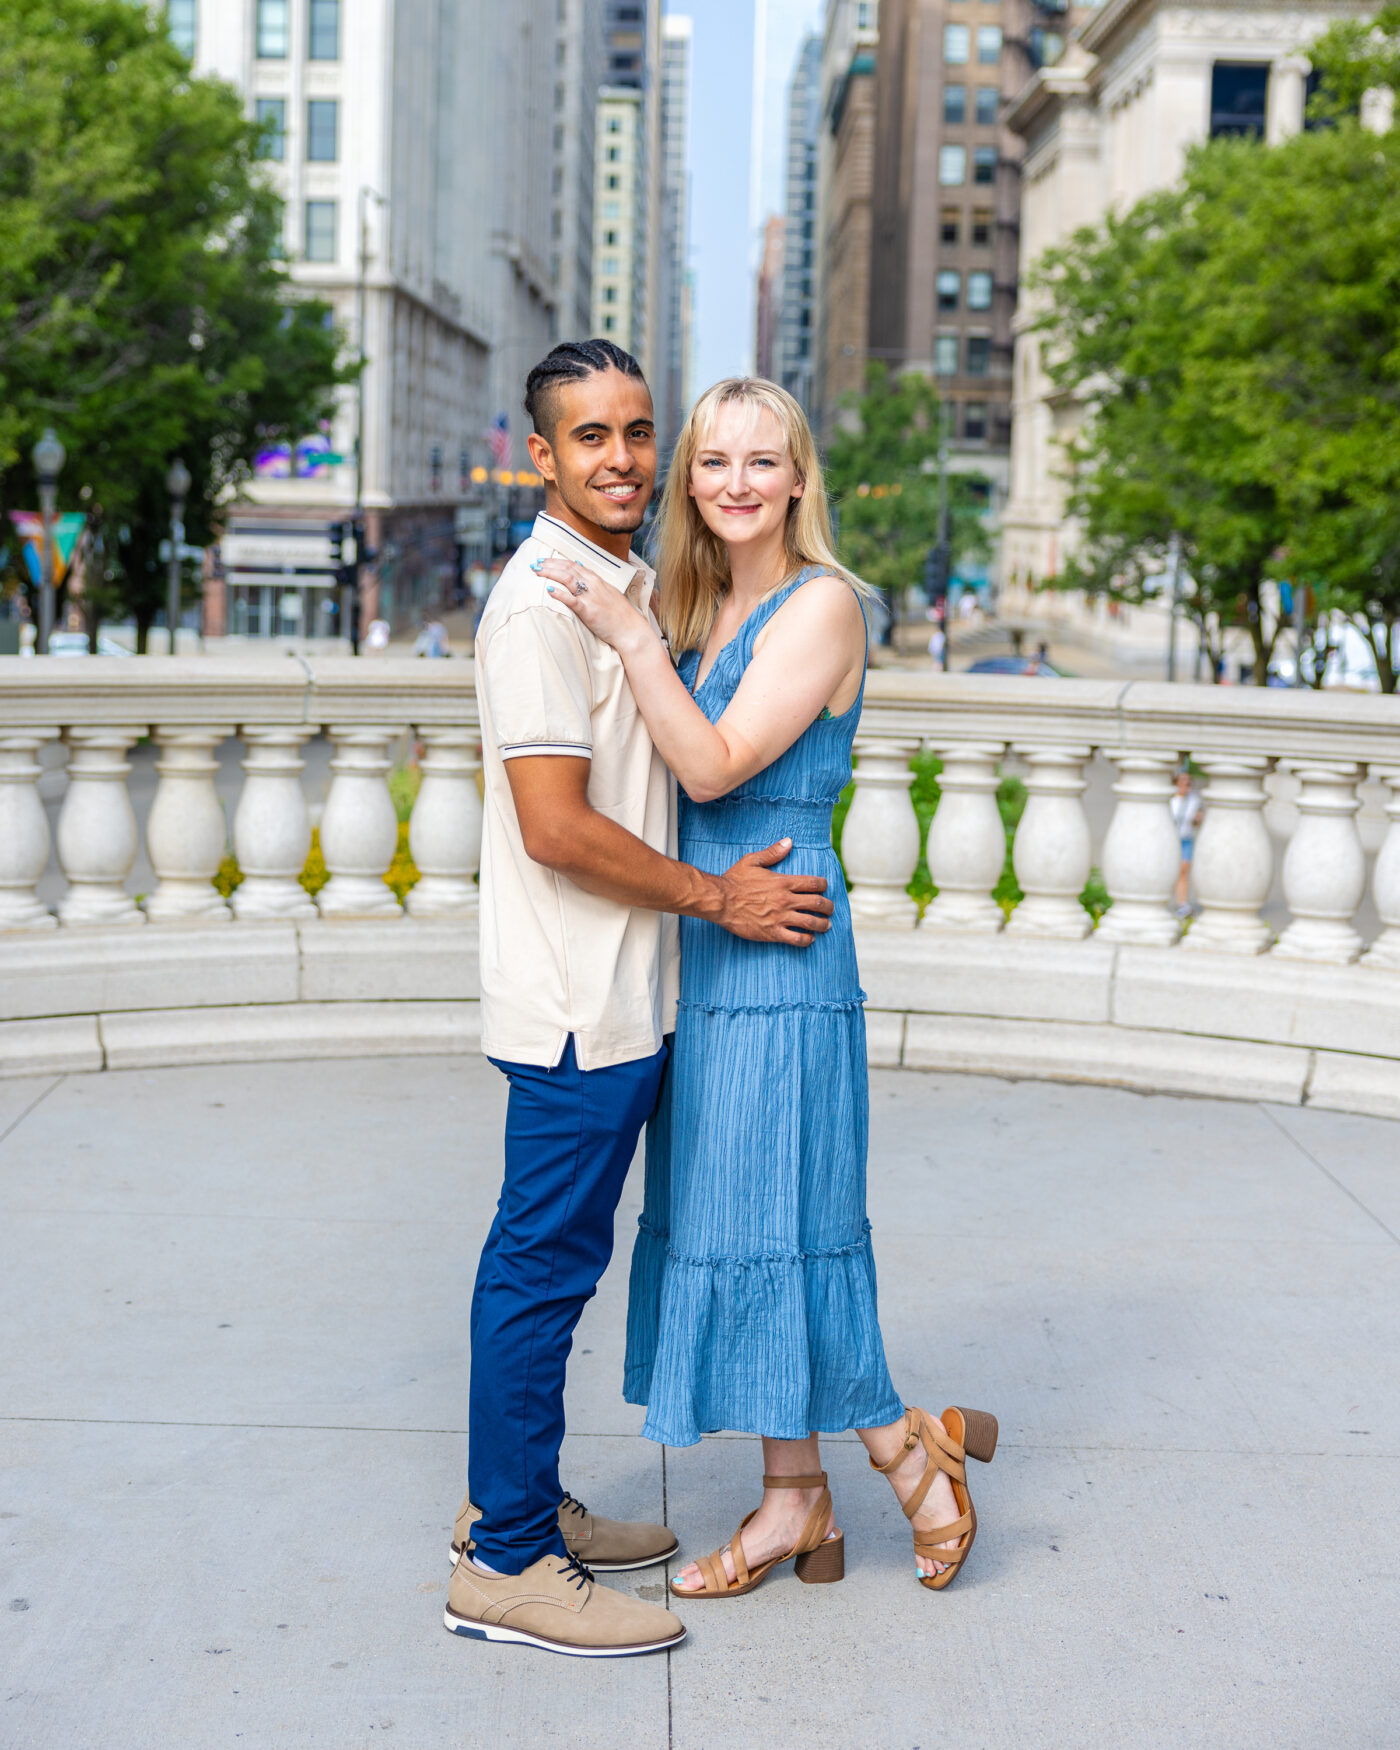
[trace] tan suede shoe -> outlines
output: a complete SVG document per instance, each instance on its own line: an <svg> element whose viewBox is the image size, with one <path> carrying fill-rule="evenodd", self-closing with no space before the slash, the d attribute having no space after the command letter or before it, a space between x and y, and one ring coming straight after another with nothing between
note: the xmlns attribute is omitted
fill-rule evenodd
<svg viewBox="0 0 1400 1750"><path fill-rule="evenodd" d="M444 1620L447 1630L462 1636L496 1642L517 1642L564 1654L594 1658L630 1656L669 1648L681 1642L687 1630L667 1608L635 1599L596 1583L578 1560L548 1555L516 1576L487 1575L473 1567L468 1556L459 1561L453 1573Z"/></svg>
<svg viewBox="0 0 1400 1750"><path fill-rule="evenodd" d="M582 1503L566 1493L559 1509L559 1522L567 1550L596 1572L607 1573L630 1571L659 1563L678 1553L678 1540L668 1527L640 1522L618 1522L591 1514ZM455 1565L481 1513L466 1496L456 1518L451 1548L451 1561Z"/></svg>

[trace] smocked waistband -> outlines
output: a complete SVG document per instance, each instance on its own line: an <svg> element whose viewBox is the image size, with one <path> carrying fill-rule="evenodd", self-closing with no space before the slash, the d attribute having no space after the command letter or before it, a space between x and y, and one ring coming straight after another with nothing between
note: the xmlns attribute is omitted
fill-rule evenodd
<svg viewBox="0 0 1400 1750"><path fill-rule="evenodd" d="M797 849L830 849L832 804L777 796L754 796L724 799L699 805L682 796L679 826L682 841L731 845L752 850L788 837Z"/></svg>

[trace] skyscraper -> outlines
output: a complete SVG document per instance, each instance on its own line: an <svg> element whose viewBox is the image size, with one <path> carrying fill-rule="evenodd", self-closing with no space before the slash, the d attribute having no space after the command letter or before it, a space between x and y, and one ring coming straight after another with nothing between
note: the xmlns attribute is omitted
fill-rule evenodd
<svg viewBox="0 0 1400 1750"><path fill-rule="evenodd" d="M764 228L764 247L757 281L755 319L755 375L776 381L779 368L779 324L785 253L784 239L785 221L781 215L769 215Z"/></svg>
<svg viewBox="0 0 1400 1750"><path fill-rule="evenodd" d="M599 94L599 139L595 154L601 186L595 185L595 207L605 208L598 230L615 234L615 245L594 245L595 275L601 253L625 252L632 278L628 300L628 347L639 359L650 383L656 383L662 371L660 262L662 253L661 54L661 0L606 0L604 20L604 85ZM624 147L632 186L630 211L606 210L628 208L616 167L621 161L607 158L610 147ZM595 289L594 313L613 300L601 300ZM613 137L605 140L601 134L612 127Z"/></svg>
<svg viewBox="0 0 1400 1750"><path fill-rule="evenodd" d="M604 86L598 95L595 155L596 170L591 329L642 359L645 350L648 241L646 233L645 116L642 92L635 88Z"/></svg>
<svg viewBox="0 0 1400 1750"><path fill-rule="evenodd" d="M663 457L670 454L689 404L690 307L687 284L688 258L689 184L688 142L692 37L692 20L672 13L662 20L661 102L662 208L659 315L659 367L653 390L656 400L658 440Z"/></svg>
<svg viewBox="0 0 1400 1750"><path fill-rule="evenodd" d="M597 94L605 79L604 0L558 0L558 30L553 81L553 165L551 231L551 270L557 292L556 339L581 338L591 332L595 205Z"/></svg>
<svg viewBox="0 0 1400 1750"><path fill-rule="evenodd" d="M817 232L818 145L822 103L821 77L822 37L809 33L799 49L788 90L784 258L779 292L775 365L777 379L811 413L814 397L814 320Z"/></svg>

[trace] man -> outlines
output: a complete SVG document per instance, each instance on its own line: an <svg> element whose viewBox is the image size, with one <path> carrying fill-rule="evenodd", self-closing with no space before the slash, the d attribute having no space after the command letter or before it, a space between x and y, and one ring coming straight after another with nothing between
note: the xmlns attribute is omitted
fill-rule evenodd
<svg viewBox="0 0 1400 1750"><path fill-rule="evenodd" d="M492 591L475 640L486 797L480 896L483 1050L510 1079L503 1191L480 1263L471 1309L470 1490L457 1519L447 1625L455 1633L591 1656L618 1656L672 1646L686 1631L669 1611L596 1584L590 1570L619 1571L664 1561L678 1546L667 1527L597 1519L560 1488L564 1370L575 1325L611 1255L614 1214L639 1134L655 1104L676 1006L679 913L707 918L749 939L807 945L829 922L825 880L772 873L790 848L786 840L714 877L676 860L675 786L646 732L617 655L591 635L530 567L550 555L578 562L650 614L655 577L629 547L652 494L657 460L651 398L636 361L609 341L560 344L527 380L530 459L545 482L546 509Z"/></svg>

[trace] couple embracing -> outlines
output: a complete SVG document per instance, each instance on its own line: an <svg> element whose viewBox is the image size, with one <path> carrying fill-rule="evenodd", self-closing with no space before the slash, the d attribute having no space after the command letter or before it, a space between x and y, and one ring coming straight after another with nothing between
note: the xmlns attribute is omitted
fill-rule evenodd
<svg viewBox="0 0 1400 1750"><path fill-rule="evenodd" d="M546 508L490 596L475 643L486 791L480 910L483 1049L509 1081L503 1188L471 1300L470 1487L456 1522L447 1627L460 1634L603 1658L672 1647L686 1631L672 1611L616 1591L595 1577L670 1560L680 1549L669 1527L596 1517L560 1483L564 1379L573 1330L611 1255L615 1212L640 1133L647 1133L644 1210L632 1260L623 1394L646 1409L645 1437L683 1447L718 1429L762 1436L763 1499L725 1546L681 1569L670 1590L676 1599L738 1598L790 1558L808 1583L841 1579L844 1552L817 1436L855 1429L911 1521L918 1583L939 1590L956 1576L976 1532L964 1460L993 1456L995 1418L954 1406L937 1418L902 1401L885 1365L865 1197L868 1097L864 1020L849 910L830 834L832 807L848 781L867 661L865 588L836 561L815 444L800 406L773 383L730 379L704 393L681 432L660 507L657 575L629 549L653 491L657 457L651 398L636 361L607 340L560 344L528 377L529 453L546 486Z"/></svg>

